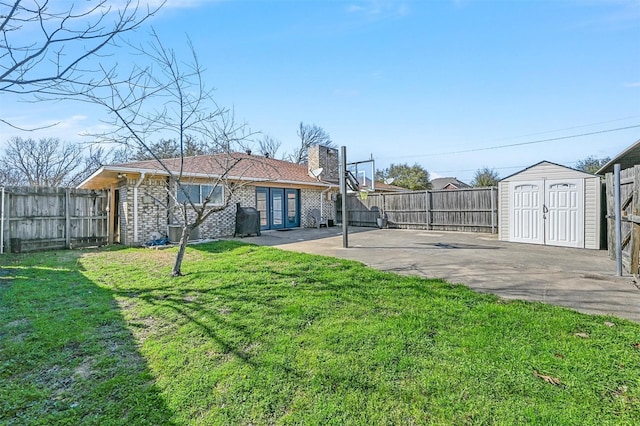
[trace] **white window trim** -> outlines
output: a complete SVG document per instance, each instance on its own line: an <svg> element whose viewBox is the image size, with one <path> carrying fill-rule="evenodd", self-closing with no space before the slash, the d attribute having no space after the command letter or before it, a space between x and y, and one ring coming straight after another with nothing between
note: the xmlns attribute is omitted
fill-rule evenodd
<svg viewBox="0 0 640 426"><path fill-rule="evenodd" d="M202 186L207 186L216 188L219 187L221 192L221 203L216 203L212 200L208 203L208 207L209 206L215 207L224 205L225 189L223 185L215 185L204 183L200 184L181 184L185 187L194 186L199 186L199 199L196 201L192 200L194 205L199 206L203 205L202 200L209 194L202 194ZM175 195L175 199L177 204L182 204L178 201L178 197L180 190L177 184L176 186ZM186 199L183 201L187 201Z"/></svg>

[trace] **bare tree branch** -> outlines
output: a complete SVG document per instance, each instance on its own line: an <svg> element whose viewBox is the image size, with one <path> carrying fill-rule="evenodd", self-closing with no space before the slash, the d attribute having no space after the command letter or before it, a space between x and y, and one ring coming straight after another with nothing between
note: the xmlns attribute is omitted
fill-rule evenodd
<svg viewBox="0 0 640 426"><path fill-rule="evenodd" d="M328 133L320 127L314 124L308 125L301 122L300 123L297 133L300 140L300 145L289 157L289 161L300 164L307 163L308 157L308 151L310 147L317 145L321 145L329 147L337 147L332 141Z"/></svg>
<svg viewBox="0 0 640 426"><path fill-rule="evenodd" d="M99 142L117 143L146 154L151 167L155 167L168 177L167 188L171 204L167 207L183 223L180 245L172 271L174 277L182 274L181 266L186 246L192 231L212 214L227 208L235 192L244 185L236 184L250 167L242 164L250 161L245 154L239 155L233 152L243 147L251 134L246 125L236 121L233 111L219 106L212 97L212 91L204 85L204 71L192 46L189 41L190 62L182 62L174 50L163 45L158 34L152 31L151 41L145 46L132 46L138 55L138 63L125 78L119 77L117 70L102 68L100 77L96 77L92 84L79 86L72 82L57 88L81 95L81 100L102 106L109 114L107 123L112 130L104 133L93 135ZM185 159L189 145L189 138L197 138L201 143L198 149L215 154L208 157L209 164L203 163L198 173L209 176L206 185L211 187L209 194L199 194L195 200L187 187L193 182L190 171L185 170ZM176 140L178 155L170 159L165 158L166 152L152 140ZM224 187L222 203L213 205L215 187ZM149 65L141 64L146 59Z"/></svg>
<svg viewBox="0 0 640 426"><path fill-rule="evenodd" d="M86 70L80 69L80 64L90 58L98 55L101 50L115 42L116 37L139 28L143 23L157 12L161 6L143 9L138 1L128 0L120 7L114 8L109 0L102 0L90 3L69 3L29 0L15 0L13 1L0 1L0 11L8 11L1 14L0 33L0 91L16 93L31 93L35 90L49 89L63 81L79 81ZM112 23L108 22L111 17L115 17ZM81 8L89 4L86 9Z"/></svg>
<svg viewBox="0 0 640 426"><path fill-rule="evenodd" d="M259 145L259 153L266 157L276 158L277 153L282 144L281 141L269 135L265 135L258 141Z"/></svg>
<svg viewBox="0 0 640 426"><path fill-rule="evenodd" d="M102 83L93 79L100 66L93 60L109 54L109 47L116 47L120 36L138 29L164 5L163 3L156 7L144 6L137 0L118 1L114 0L78 1L73 2L41 0L0 0L0 92L22 95L33 95L35 100L45 99L49 96L71 96L66 90L61 90L61 85L93 86ZM41 128L24 128L1 118L0 123L21 130L33 131Z"/></svg>
<svg viewBox="0 0 640 426"><path fill-rule="evenodd" d="M33 139L23 139L19 137L15 137L9 140L4 155L0 160L0 168L7 170L13 170L13 177L19 177L19 183L34 186L43 186L52 187L70 184L83 170L79 170L84 158L83 148L76 144L62 143L59 139L51 138L42 138L37 141Z"/></svg>

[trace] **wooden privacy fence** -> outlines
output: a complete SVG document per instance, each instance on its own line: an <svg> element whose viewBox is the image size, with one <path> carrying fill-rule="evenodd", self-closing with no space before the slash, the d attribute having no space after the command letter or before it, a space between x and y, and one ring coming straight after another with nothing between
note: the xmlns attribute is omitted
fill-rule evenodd
<svg viewBox="0 0 640 426"><path fill-rule="evenodd" d="M4 187L4 202L0 207L4 219L1 224L5 252L24 252L38 250L54 249L106 244L108 239L108 197L106 192L65 188Z"/></svg>
<svg viewBox="0 0 640 426"><path fill-rule="evenodd" d="M639 270L640 256L640 165L620 171L621 216L621 231L622 263L624 270L637 276ZM613 173L606 173L607 229L608 252L611 259L616 259L615 207L615 185Z"/></svg>
<svg viewBox="0 0 640 426"><path fill-rule="evenodd" d="M347 199L348 220L350 225L356 226L373 227L377 226L377 217L387 216L389 227L398 228L478 232L496 233L498 222L498 196L496 187L484 188L463 189L453 190L435 190L393 193L368 194L364 200L359 194L349 195ZM338 201L338 218L341 218L341 203Z"/></svg>

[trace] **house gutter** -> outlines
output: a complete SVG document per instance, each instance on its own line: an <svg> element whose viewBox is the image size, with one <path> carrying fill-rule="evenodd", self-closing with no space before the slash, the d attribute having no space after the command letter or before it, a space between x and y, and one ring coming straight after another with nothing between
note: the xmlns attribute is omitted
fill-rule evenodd
<svg viewBox="0 0 640 426"><path fill-rule="evenodd" d="M147 172L142 172L140 178L136 183L134 187L133 213L134 229L134 243L139 243L138 226L138 189L144 180Z"/></svg>
<svg viewBox="0 0 640 426"><path fill-rule="evenodd" d="M91 188L87 186L92 179L97 178L102 172L125 173L133 173L148 174L152 176L170 176L165 170L147 168L112 166L104 166L77 186L79 188ZM278 179L279 178L265 178L246 176L227 175L225 179L252 183L267 182L275 182L283 184L326 187L332 185L321 181L316 182ZM214 175L206 173L197 173L191 172L183 174L183 178L200 178L210 180L221 177L218 175Z"/></svg>
<svg viewBox="0 0 640 426"><path fill-rule="evenodd" d="M5 207L4 209L5 201L5 188L3 185L0 189L1 194L0 197L0 254L4 254L4 219Z"/></svg>

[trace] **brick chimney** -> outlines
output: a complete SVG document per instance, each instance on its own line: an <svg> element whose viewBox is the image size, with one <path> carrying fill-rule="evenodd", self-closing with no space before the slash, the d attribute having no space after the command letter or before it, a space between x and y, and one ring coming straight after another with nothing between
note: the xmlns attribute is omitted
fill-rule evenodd
<svg viewBox="0 0 640 426"><path fill-rule="evenodd" d="M320 168L324 169L319 178L320 180L328 182L339 182L339 159L338 150L335 148L331 148L320 145L314 145L308 149L308 168L310 176L315 177L310 171Z"/></svg>

